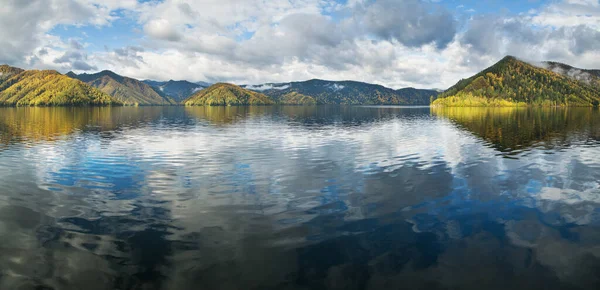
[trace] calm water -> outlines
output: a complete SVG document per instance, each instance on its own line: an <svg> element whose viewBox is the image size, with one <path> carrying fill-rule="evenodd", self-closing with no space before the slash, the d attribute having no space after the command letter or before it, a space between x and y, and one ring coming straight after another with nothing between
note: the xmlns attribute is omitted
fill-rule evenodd
<svg viewBox="0 0 600 290"><path fill-rule="evenodd" d="M592 109L445 109L377 107L322 107L196 108L170 107L124 108L0 108L0 289L580 289L600 289L600 112Z"/></svg>

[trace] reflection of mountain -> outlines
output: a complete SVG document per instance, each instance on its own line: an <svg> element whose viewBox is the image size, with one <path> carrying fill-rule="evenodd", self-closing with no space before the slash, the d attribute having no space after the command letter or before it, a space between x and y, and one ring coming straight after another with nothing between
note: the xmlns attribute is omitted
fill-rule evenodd
<svg viewBox="0 0 600 290"><path fill-rule="evenodd" d="M433 107L431 113L444 118L448 118L460 126L491 143L499 150L503 152L511 152L515 150L525 149L532 146L567 146L574 142L585 142L591 140L600 141L600 114L597 110L589 108L467 108L451 107L447 108Z"/></svg>
<svg viewBox="0 0 600 290"><path fill-rule="evenodd" d="M22 108L0 108L0 143L8 144L11 140L18 142L31 142L47 140L55 140L62 136L70 135L76 132L102 132L111 131L123 127L131 129L142 125L146 122L155 121L166 115L173 114L184 109L175 107L162 108L156 107L137 108L133 107L24 107Z"/></svg>
<svg viewBox="0 0 600 290"><path fill-rule="evenodd" d="M336 125L337 126L348 126L352 127L390 120L401 115L404 116L419 116L429 112L429 108L371 107L343 106L328 106L323 106L214 106L189 106L185 108L186 113L201 120L206 120L213 124L218 125L234 124L256 118L263 117L273 121L280 121L284 120L293 126L304 126L308 128Z"/></svg>
<svg viewBox="0 0 600 290"><path fill-rule="evenodd" d="M535 113L519 118L516 111L448 111L431 118L429 108L309 106L305 107L189 107L99 108L95 111L51 107L30 117L40 126L58 117L67 125L41 133L33 125L22 138L47 140L50 136L74 136L53 142L26 143L0 152L0 230L0 266L7 274L0 279L0 289L241 289L596 289L600 216L598 212L598 146L565 147L548 154L534 148L519 159L500 158L493 149L446 122L444 117L479 129L474 123L492 121L493 139L506 137L493 128L505 127L506 119L537 124L549 117ZM0 109L2 128L28 128L25 123L32 111L27 108ZM565 136L586 136L594 126L576 121ZM570 110L562 121L596 119L583 111ZM529 142L535 135L518 140Z"/></svg>
<svg viewBox="0 0 600 290"><path fill-rule="evenodd" d="M234 124L246 120L251 117L264 115L272 111L272 107L264 106L186 106L185 109L186 114L197 119L207 121L214 125L221 125Z"/></svg>

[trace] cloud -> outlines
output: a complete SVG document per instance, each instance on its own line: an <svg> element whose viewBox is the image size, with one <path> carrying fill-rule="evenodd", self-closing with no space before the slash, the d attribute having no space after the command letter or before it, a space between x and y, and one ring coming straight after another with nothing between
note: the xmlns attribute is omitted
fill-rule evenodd
<svg viewBox="0 0 600 290"><path fill-rule="evenodd" d="M571 49L576 55L580 55L588 51L600 51L600 31L584 25L579 25L570 31L572 39L574 40L571 45Z"/></svg>
<svg viewBox="0 0 600 290"><path fill-rule="evenodd" d="M428 88L444 88L492 64L508 53L532 61L555 60L586 68L600 67L600 6L597 1L581 0L564 0L540 5L534 10L513 14L507 12L487 14L467 12L468 6L450 11L439 1L399 0L354 0L348 1L298 0L249 1L223 0L189 1L175 0L154 1L118 0L35 0L8 2L0 12L0 61L18 66L64 70L110 69L133 77L166 80L173 78L215 82L222 81L252 84L293 81L314 78L367 81L397 88L408 86ZM126 34L125 40L114 38L90 38L80 28L86 26L102 27L113 26Z"/></svg>
<svg viewBox="0 0 600 290"><path fill-rule="evenodd" d="M443 48L453 39L456 33L457 24L452 15L447 11L435 6L429 5L417 0L404 0L400 1L388 0L378 0L364 8L359 8L357 12L364 15L359 20L364 23L366 31L384 39L395 40L409 47L418 47L426 44L435 43L438 48Z"/></svg>
<svg viewBox="0 0 600 290"><path fill-rule="evenodd" d="M84 46L78 45L79 49L70 50L66 52L61 56L55 59L53 63L62 65L62 69L66 70L89 71L93 70L97 70L97 67L88 63L88 55L82 50ZM70 43L73 44L73 42Z"/></svg>
<svg viewBox="0 0 600 290"><path fill-rule="evenodd" d="M157 39L163 40L174 41L178 41L182 39L182 36L173 26L168 19L156 19L150 21L144 25L144 32L150 36Z"/></svg>
<svg viewBox="0 0 600 290"><path fill-rule="evenodd" d="M0 48L0 63L10 63L16 65L26 65L26 59L33 56L33 51L45 44L44 40L48 39L45 35L48 31L60 24L67 25L83 25L88 24L100 26L109 24L114 18L111 14L111 9L94 1L74 0L38 0L24 1L11 0L3 2L0 11Z"/></svg>
<svg viewBox="0 0 600 290"><path fill-rule="evenodd" d="M75 39L71 39L70 38L69 43L71 47L72 48L76 50L80 50L84 49L84 46L76 40Z"/></svg>

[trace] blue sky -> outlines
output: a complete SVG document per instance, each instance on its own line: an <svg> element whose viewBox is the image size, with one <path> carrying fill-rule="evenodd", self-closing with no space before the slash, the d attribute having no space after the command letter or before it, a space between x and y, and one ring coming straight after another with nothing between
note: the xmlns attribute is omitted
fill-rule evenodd
<svg viewBox="0 0 600 290"><path fill-rule="evenodd" d="M5 48L0 54L0 62L27 68L46 68L61 71L92 72L107 69L139 79L186 79L192 81L223 81L248 84L258 84L266 82L285 82L315 78L338 80L348 79L376 83L395 88L405 87L444 88L490 65L508 54L532 61L555 60L586 68L600 68L600 4L598 0L511 1L435 0L207 0L200 1L182 0L145 1L126 0L33 0L29 1L9 1L0 12L0 45Z"/></svg>

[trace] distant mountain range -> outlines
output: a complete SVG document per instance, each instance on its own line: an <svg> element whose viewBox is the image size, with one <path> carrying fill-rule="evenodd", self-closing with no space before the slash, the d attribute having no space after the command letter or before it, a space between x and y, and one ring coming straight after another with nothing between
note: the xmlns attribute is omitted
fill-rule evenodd
<svg viewBox="0 0 600 290"><path fill-rule="evenodd" d="M467 107L478 106L524 106L528 105L547 106L597 106L600 102L600 78L597 70L582 70L564 64L553 62L546 62L536 65L525 62L511 56L507 56L494 65L467 79L463 79L440 95L432 104L436 106L463 106Z"/></svg>
<svg viewBox="0 0 600 290"><path fill-rule="evenodd" d="M193 83L185 80L177 81L171 80L164 82L148 80L144 80L143 82L153 87L154 90L174 100L178 103L180 103L184 100L189 97L193 94L200 90L210 86L210 84L203 82L197 83Z"/></svg>
<svg viewBox="0 0 600 290"><path fill-rule="evenodd" d="M446 91L406 88L396 90L379 85L353 81L330 81L315 79L308 81L239 86L221 83L213 85L204 82L174 81L141 81L106 70L95 74L77 74L70 72L64 75L52 70L25 70L5 65L0 65L0 105L15 106L126 105L269 105L273 104L292 105L344 104L349 105L428 105L433 101L434 106L598 106L600 102L600 70L581 69L557 62L528 63L511 56L507 56L494 65L467 79L463 79Z"/></svg>
<svg viewBox="0 0 600 290"><path fill-rule="evenodd" d="M80 80L94 87L120 101L127 105L176 105L178 102L162 94L160 94L149 85L145 83L135 79L122 76L110 71L105 70L101 72L93 74L76 74L72 72L67 73L66 76Z"/></svg>
<svg viewBox="0 0 600 290"><path fill-rule="evenodd" d="M318 104L379 105L429 105L431 97L437 96L438 92L434 90L425 90L410 88L395 90L379 85L353 81L330 81L315 79L307 81L284 83L270 83L259 85L244 85L241 87L255 91L260 92L272 98L275 102L282 103L286 103L290 93L293 93L312 98Z"/></svg>

